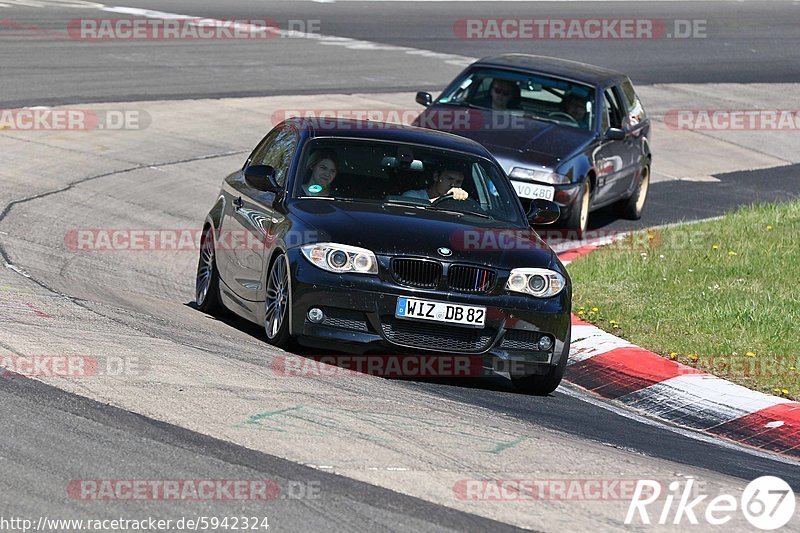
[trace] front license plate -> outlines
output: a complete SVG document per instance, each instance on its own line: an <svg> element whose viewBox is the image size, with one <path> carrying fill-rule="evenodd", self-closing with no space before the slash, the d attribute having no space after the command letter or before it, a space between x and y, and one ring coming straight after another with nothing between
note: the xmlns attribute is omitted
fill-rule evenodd
<svg viewBox="0 0 800 533"><path fill-rule="evenodd" d="M401 318L415 319L480 327L485 326L486 308L481 306L473 306L415 299L403 297L398 297L395 317Z"/></svg>
<svg viewBox="0 0 800 533"><path fill-rule="evenodd" d="M552 201L554 197L554 187L550 186L540 185L526 182L512 181L512 185L520 198L533 199L541 198Z"/></svg>

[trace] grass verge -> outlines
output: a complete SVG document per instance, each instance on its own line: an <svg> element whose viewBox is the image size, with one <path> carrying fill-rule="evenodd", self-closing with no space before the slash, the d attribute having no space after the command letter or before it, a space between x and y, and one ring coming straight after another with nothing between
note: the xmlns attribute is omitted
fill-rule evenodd
<svg viewBox="0 0 800 533"><path fill-rule="evenodd" d="M761 204L741 208L717 220L648 231L642 239L629 239L597 250L571 263L569 269L573 282L573 311L583 319L646 349L756 390L796 400L800 400L800 354L800 201L778 204Z"/></svg>

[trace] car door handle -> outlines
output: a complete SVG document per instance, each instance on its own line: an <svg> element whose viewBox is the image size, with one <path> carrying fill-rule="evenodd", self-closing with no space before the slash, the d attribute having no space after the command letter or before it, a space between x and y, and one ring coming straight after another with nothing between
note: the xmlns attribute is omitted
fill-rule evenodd
<svg viewBox="0 0 800 533"><path fill-rule="evenodd" d="M243 201L241 197L238 197L233 200L233 202L234 208L237 210L243 207Z"/></svg>

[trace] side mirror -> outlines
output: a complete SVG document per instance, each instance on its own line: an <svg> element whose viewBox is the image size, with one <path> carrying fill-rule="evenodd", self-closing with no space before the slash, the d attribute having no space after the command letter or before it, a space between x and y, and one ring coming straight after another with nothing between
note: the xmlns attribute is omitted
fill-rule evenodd
<svg viewBox="0 0 800 533"><path fill-rule="evenodd" d="M415 100L419 104L425 107L431 106L432 102L432 97L430 93L424 92L417 92Z"/></svg>
<svg viewBox="0 0 800 533"><path fill-rule="evenodd" d="M253 187L261 191L277 193L281 188L275 180L275 170L272 166L266 165L249 165L244 172L244 178L247 183Z"/></svg>
<svg viewBox="0 0 800 533"><path fill-rule="evenodd" d="M627 135L624 129L616 128L612 128L607 129L605 133L605 138L608 140L614 140L616 141L625 139Z"/></svg>
<svg viewBox="0 0 800 533"><path fill-rule="evenodd" d="M532 200L529 212L527 216L528 220L531 225L541 225L550 224L556 221L560 216L560 208L555 202L539 198Z"/></svg>

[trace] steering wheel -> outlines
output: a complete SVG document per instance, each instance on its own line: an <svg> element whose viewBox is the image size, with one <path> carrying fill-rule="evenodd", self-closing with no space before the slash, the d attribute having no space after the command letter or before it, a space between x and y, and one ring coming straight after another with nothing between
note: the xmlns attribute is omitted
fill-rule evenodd
<svg viewBox="0 0 800 533"><path fill-rule="evenodd" d="M454 199L454 195L452 193L448 193L444 195L439 197L435 200L431 202L431 206L436 206L445 201Z"/></svg>
<svg viewBox="0 0 800 533"><path fill-rule="evenodd" d="M567 120L576 125L578 125L578 121L573 117L567 113L559 111L555 111L555 112L548 113L547 117L562 118L567 119Z"/></svg>
<svg viewBox="0 0 800 533"><path fill-rule="evenodd" d="M484 211L476 200L472 198L468 198L463 200L458 200L454 199L452 194L447 194L438 198L430 204L433 208L445 203L451 203L454 211L475 211L482 212Z"/></svg>

